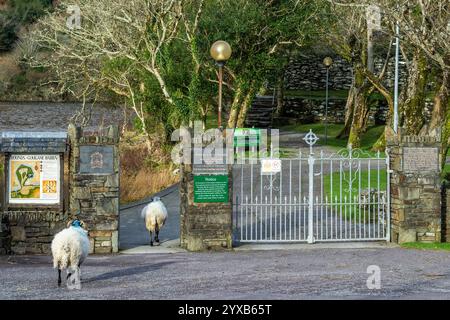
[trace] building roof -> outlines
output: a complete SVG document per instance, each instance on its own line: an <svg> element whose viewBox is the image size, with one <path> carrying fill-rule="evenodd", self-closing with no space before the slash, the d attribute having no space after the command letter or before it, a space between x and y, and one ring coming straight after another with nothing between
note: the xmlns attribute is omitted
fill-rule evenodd
<svg viewBox="0 0 450 320"><path fill-rule="evenodd" d="M67 132L61 131L56 131L52 132L48 131L4 131L0 133L0 152L5 153L61 153L66 151Z"/></svg>

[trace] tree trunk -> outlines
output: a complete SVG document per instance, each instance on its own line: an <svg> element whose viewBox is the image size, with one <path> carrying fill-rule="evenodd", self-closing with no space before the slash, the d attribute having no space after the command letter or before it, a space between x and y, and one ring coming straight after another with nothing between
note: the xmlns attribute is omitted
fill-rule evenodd
<svg viewBox="0 0 450 320"><path fill-rule="evenodd" d="M407 134L418 135L425 122L423 112L425 105L425 100L427 79L427 75L429 71L426 58L423 53L418 50L416 50L410 65L409 71L408 84L406 90L406 99L402 105L403 121L403 126L405 129Z"/></svg>
<svg viewBox="0 0 450 320"><path fill-rule="evenodd" d="M442 73L442 78L439 84L439 88L436 93L434 99L434 104L432 112L432 116L428 128L427 133L430 134L437 129L442 127L444 123L446 115L448 104L448 98L450 83L450 75L448 70L444 70Z"/></svg>
<svg viewBox="0 0 450 320"><path fill-rule="evenodd" d="M356 94L353 118L348 141L348 145L350 145L354 148L361 148L361 139L362 135L366 132L368 122L369 108L367 103L367 99L370 91L368 86L364 86L358 90Z"/></svg>
<svg viewBox="0 0 450 320"><path fill-rule="evenodd" d="M442 128L442 137L441 135L442 143L441 153L442 157L442 169L445 165L447 156L448 149L449 151L450 135L450 99L447 98L446 109L446 115L444 119L445 120L444 124Z"/></svg>
<svg viewBox="0 0 450 320"><path fill-rule="evenodd" d="M353 81L349 92L346 104L346 111L344 128L341 131L337 136L337 138L348 138L348 144L352 144L355 148L360 146L360 136L367 130L367 119L368 113L367 98L371 91L371 86L368 84L360 62L358 62L353 65L354 75Z"/></svg>
<svg viewBox="0 0 450 320"><path fill-rule="evenodd" d="M348 96L345 108L346 112L345 117L345 121L343 129L342 129L336 137L336 138L340 139L347 138L349 137L351 125L353 120L353 116L355 101L355 97L356 89L353 83L352 84L350 90L349 88Z"/></svg>
<svg viewBox="0 0 450 320"><path fill-rule="evenodd" d="M437 130L441 129L441 139L442 143L441 154L443 160L442 163L442 167L446 166L445 165L447 152L448 152L450 133L450 101L449 97L450 79L450 73L447 69L442 72L442 78L440 82L439 88L436 93L434 99L434 105L430 122L428 126L426 134L429 135L435 135Z"/></svg>
<svg viewBox="0 0 450 320"><path fill-rule="evenodd" d="M365 74L363 69L361 65L356 65L354 69L355 71L354 79L355 79L354 101L353 112L350 130L348 140L348 145L350 145L354 148L359 148L361 145L361 139L362 135L367 129L368 118L369 112L369 107L367 103L368 97L372 91L372 86L367 82Z"/></svg>
<svg viewBox="0 0 450 320"><path fill-rule="evenodd" d="M392 117L394 108L394 102L392 96L387 88L384 87L379 78L375 77L373 73L367 72L366 77L383 96L386 100L388 104L388 112L386 118L386 122L385 129L377 140L372 147L372 151L384 151L386 146L386 132L387 128L391 126Z"/></svg>
<svg viewBox="0 0 450 320"><path fill-rule="evenodd" d="M206 123L208 111L210 110L210 108L209 104L206 104L205 107L201 107L201 113L202 129L205 130L206 130Z"/></svg>
<svg viewBox="0 0 450 320"><path fill-rule="evenodd" d="M276 107L275 116L279 116L283 113L284 101L284 72L278 77L277 81L276 92Z"/></svg>
<svg viewBox="0 0 450 320"><path fill-rule="evenodd" d="M236 126L240 128L244 127L246 118L248 111L250 108L256 91L255 89L255 85L252 83L245 97L241 107L240 110Z"/></svg>
<svg viewBox="0 0 450 320"><path fill-rule="evenodd" d="M239 112L240 111L242 95L242 86L237 85L234 95L233 102L232 103L228 120L228 125L227 123L228 128L235 128L236 126L237 121Z"/></svg>

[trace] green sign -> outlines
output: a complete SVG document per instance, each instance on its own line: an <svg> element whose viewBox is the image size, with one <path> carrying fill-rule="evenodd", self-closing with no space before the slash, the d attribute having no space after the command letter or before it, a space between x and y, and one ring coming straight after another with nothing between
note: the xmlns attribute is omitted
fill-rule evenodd
<svg viewBox="0 0 450 320"><path fill-rule="evenodd" d="M228 175L194 175L194 203L216 203L221 202L225 203L229 202L228 193Z"/></svg>
<svg viewBox="0 0 450 320"><path fill-rule="evenodd" d="M259 144L261 139L261 131L260 129L250 128L237 128L234 132L234 146L237 147L250 147L255 146L256 148Z"/></svg>

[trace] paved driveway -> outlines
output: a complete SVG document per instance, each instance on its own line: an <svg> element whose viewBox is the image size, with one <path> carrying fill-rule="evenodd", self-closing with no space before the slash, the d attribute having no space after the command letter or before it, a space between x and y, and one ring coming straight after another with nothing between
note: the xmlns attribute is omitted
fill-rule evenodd
<svg viewBox="0 0 450 320"><path fill-rule="evenodd" d="M450 253L443 251L425 251L395 248L353 249L322 248L311 245L311 249L196 253L116 255L117 256L90 256L82 267L83 278L81 291L69 291L64 287L56 288L57 272L52 269L50 256L30 256L0 257L0 299L320 299L410 299L414 298L435 299L450 299ZM381 289L367 289L367 269L368 265L378 265L381 270Z"/></svg>
<svg viewBox="0 0 450 320"><path fill-rule="evenodd" d="M153 249L149 247L150 238L149 233L145 227L144 221L141 217L141 212L144 207L152 199L147 199L129 206L122 206L120 212L120 229L119 233L120 249L124 250L144 246L149 246L148 250ZM170 241L172 242L180 237L180 219L179 214L180 202L178 185L175 185L154 195L161 197L161 200L165 205L168 211L168 218L165 225L160 232L160 240L162 245Z"/></svg>

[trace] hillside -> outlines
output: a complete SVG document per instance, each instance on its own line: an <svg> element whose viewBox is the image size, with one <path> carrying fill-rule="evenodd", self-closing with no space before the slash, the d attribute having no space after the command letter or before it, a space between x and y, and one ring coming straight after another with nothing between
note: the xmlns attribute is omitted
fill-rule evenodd
<svg viewBox="0 0 450 320"><path fill-rule="evenodd" d="M14 100L23 101L39 101L58 100L51 91L46 88L41 87L40 83L45 79L46 74L40 70L33 70L21 61L23 45L20 40L23 34L25 34L36 20L52 8L53 0L0 0L0 101L10 101Z"/></svg>

